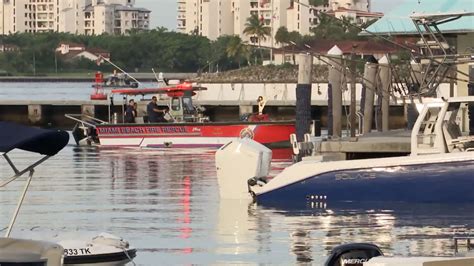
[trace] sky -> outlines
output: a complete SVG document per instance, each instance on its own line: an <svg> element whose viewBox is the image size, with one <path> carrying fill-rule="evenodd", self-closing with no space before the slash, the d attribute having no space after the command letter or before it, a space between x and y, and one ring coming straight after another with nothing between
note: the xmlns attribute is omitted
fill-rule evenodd
<svg viewBox="0 0 474 266"><path fill-rule="evenodd" d="M152 11L151 16L151 28L162 26L167 28L171 30L175 30L177 22L176 18L177 16L177 0L136 0L135 7L143 7L148 9ZM397 5L404 0L372 0L372 11L388 12ZM409 0L412 1L418 1L416 0Z"/></svg>

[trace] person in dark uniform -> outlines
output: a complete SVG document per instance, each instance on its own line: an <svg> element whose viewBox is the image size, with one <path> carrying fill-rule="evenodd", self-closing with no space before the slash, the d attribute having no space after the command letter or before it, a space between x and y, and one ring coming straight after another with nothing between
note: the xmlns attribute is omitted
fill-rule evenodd
<svg viewBox="0 0 474 266"><path fill-rule="evenodd" d="M157 104L157 99L155 95L154 97L153 95L152 100L147 106L147 110L148 120L150 123L161 122L167 122L167 121L164 117L165 114L167 110L165 109L160 109Z"/></svg>
<svg viewBox="0 0 474 266"><path fill-rule="evenodd" d="M137 113L134 100L132 99L130 99L125 112L125 123L135 123L135 118L137 114Z"/></svg>

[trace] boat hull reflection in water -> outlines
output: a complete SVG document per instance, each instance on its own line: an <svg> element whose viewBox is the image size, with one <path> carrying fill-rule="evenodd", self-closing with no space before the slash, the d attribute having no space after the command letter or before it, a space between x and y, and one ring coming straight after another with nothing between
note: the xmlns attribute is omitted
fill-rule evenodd
<svg viewBox="0 0 474 266"><path fill-rule="evenodd" d="M392 206L386 203L364 206L348 203L343 206L336 206L330 202L325 209L304 208L293 211L285 211L237 201L229 204L219 198L213 152L201 151L195 153L171 150L139 149L105 149L93 147L80 148L70 145L50 160L47 167L38 167L32 189L25 199L25 205L12 233L16 237L49 240L55 242L64 239L88 239L102 232L108 232L126 239L138 250L134 262L138 265L176 265L191 264L214 265L232 264L236 265L261 264L290 265L301 263L323 264L332 248L342 243L355 242L366 242L378 244L386 255L436 256L453 254L452 225L463 225L468 232L474 233L474 206L465 205L403 204ZM1 190L0 195L0 223L6 224L18 195L17 190ZM287 166L290 162L272 162L271 176ZM29 155L16 153L11 156L20 163L31 161Z"/></svg>

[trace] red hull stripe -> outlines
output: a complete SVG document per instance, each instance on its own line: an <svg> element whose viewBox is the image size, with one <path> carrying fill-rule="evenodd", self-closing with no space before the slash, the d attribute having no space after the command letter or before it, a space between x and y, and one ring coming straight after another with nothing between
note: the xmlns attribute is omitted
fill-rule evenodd
<svg viewBox="0 0 474 266"><path fill-rule="evenodd" d="M98 126L97 131L99 138L108 139L141 138L191 138L195 137L206 138L230 138L248 136L261 143L277 142L282 141L288 141L290 134L295 133L295 127L291 124L277 124L253 125L241 124L233 125L228 125L144 125L116 125Z"/></svg>

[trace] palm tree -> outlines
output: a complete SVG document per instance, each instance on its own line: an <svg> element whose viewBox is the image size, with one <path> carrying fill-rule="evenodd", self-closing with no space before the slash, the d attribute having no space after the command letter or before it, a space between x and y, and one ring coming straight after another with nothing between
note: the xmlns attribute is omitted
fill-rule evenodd
<svg viewBox="0 0 474 266"><path fill-rule="evenodd" d="M241 67L241 59L244 58L246 59L248 64L249 64L250 51L248 44L247 46L247 42L243 42L241 38L239 36L235 35L230 40L226 49L227 57L232 58L233 58L238 61L239 70Z"/></svg>
<svg viewBox="0 0 474 266"><path fill-rule="evenodd" d="M257 14L252 14L251 16L247 18L247 22L245 24L245 28L243 32L245 34L254 38L256 38L258 45L259 49L261 46L261 40L266 40L266 37L271 35L271 28L265 25L262 20L260 20ZM263 62L263 54L260 48L261 57Z"/></svg>

